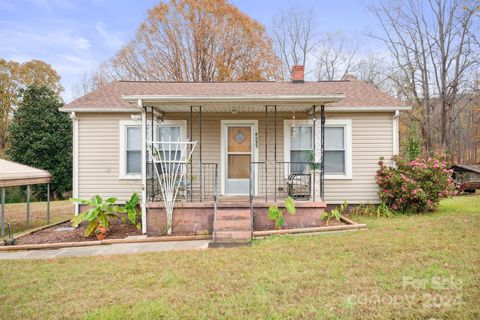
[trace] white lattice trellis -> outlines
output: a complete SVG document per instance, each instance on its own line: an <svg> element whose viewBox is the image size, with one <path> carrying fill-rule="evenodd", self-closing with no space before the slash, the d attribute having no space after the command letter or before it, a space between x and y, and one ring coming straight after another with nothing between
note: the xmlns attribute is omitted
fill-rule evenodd
<svg viewBox="0 0 480 320"><path fill-rule="evenodd" d="M164 202L167 216L167 233L171 235L172 229L173 213L175 202L179 187L186 174L186 167L190 160L194 149L196 145L196 141L172 141L170 140L166 141L162 139L161 141L148 141L148 145L150 150L155 170L157 176Z"/></svg>

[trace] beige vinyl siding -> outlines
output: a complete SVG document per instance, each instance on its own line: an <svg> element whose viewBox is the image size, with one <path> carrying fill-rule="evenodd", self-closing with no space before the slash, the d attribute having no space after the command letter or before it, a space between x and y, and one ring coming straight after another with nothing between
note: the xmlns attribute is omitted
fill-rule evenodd
<svg viewBox="0 0 480 320"><path fill-rule="evenodd" d="M130 114L111 114L79 114L79 197L88 197L98 193L103 196L115 196L125 201L133 191L141 193L141 180L119 180L119 120L130 120ZM375 182L375 173L378 168L377 162L381 156L390 159L393 151L392 134L392 113L326 113L327 119L352 119L352 179L325 180L325 200L329 203L338 203L346 200L350 203L378 202L377 192L378 188ZM258 161L265 161L265 113L209 113L203 112L202 117L202 162L218 163L219 175L221 168L221 120L258 120ZM284 161L284 119L292 119L292 113L277 113L277 161ZM274 159L274 132L273 111L268 114L268 133L267 154L268 162L272 163ZM187 120L187 137L190 137L189 113L165 113L165 120ZM194 112L192 124L193 140L199 141L200 132L199 121L199 114ZM198 144L193 156L194 176L199 177L199 155L200 145ZM274 166L269 166L268 173L269 178L268 185L273 186ZM296 119L309 118L305 113L295 113ZM193 193L199 193L198 184ZM259 187L263 188L263 181L259 181ZM279 192L278 197L284 196Z"/></svg>
<svg viewBox="0 0 480 320"><path fill-rule="evenodd" d="M379 201L377 194L378 187L375 181L376 172L379 168L378 163L380 157L384 157L388 164L393 154L393 113L357 113L353 114L343 114L327 115L328 118L347 118L352 119L352 180L325 180L325 199L327 203L337 203L347 201L352 204L359 203L378 203Z"/></svg>
<svg viewBox="0 0 480 320"><path fill-rule="evenodd" d="M130 114L111 113L107 114L92 114L81 113L77 114L78 122L78 156L79 154L78 162L79 166L78 175L78 196L81 198L88 198L97 194L103 197L117 197L119 201L123 201L127 200L133 192L141 193L141 180L128 180L120 179L119 159L120 151L119 146L120 134L120 120L131 120Z"/></svg>

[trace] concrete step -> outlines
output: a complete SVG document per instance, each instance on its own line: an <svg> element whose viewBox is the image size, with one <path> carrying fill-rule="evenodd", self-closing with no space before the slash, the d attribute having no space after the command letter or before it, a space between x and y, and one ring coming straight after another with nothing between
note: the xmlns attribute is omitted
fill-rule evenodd
<svg viewBox="0 0 480 320"><path fill-rule="evenodd" d="M241 208L243 209L218 209L217 212L217 221L222 220L238 220L245 219L250 220L251 215L250 214L250 209L245 209Z"/></svg>
<svg viewBox="0 0 480 320"><path fill-rule="evenodd" d="M217 218L216 225L216 230L219 231L251 231L251 223L250 219L245 219L241 218L243 219L230 219L218 220Z"/></svg>
<svg viewBox="0 0 480 320"><path fill-rule="evenodd" d="M249 230L247 231L216 231L216 237L215 242L240 242L244 241L247 242L251 241L252 232Z"/></svg>

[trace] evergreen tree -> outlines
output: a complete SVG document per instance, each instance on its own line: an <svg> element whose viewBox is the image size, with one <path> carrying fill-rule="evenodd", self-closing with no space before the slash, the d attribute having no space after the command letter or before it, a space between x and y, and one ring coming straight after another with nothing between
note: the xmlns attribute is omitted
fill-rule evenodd
<svg viewBox="0 0 480 320"><path fill-rule="evenodd" d="M15 112L10 129L10 146L7 152L11 160L49 171L53 176L51 188L53 194L60 196L65 192L70 191L72 186L72 125L68 114L62 113L57 109L63 105L57 93L45 86L31 85L22 92L20 104Z"/></svg>
<svg viewBox="0 0 480 320"><path fill-rule="evenodd" d="M409 130L408 137L405 154L407 160L411 161L415 159L421 155L422 154L422 150L421 148L422 142L418 134L416 121L412 121Z"/></svg>

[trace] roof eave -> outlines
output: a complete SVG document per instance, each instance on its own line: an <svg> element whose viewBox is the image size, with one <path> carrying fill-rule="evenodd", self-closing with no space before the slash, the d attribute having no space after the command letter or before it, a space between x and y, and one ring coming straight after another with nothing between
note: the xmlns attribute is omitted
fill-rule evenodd
<svg viewBox="0 0 480 320"><path fill-rule="evenodd" d="M84 107L80 106L76 107L72 106L67 106L59 108L59 111L64 112L92 112L96 113L109 112L117 113L128 112L138 112L141 110L137 107L91 107L93 106L88 107Z"/></svg>
<svg viewBox="0 0 480 320"><path fill-rule="evenodd" d="M330 112L389 112L389 111L393 112L398 110L399 111L407 111L412 110L412 106L331 106L327 105L325 108L325 111Z"/></svg>
<svg viewBox="0 0 480 320"><path fill-rule="evenodd" d="M411 106L332 106L327 104L325 108L325 112L385 112L406 111L413 109ZM123 107L105 107L101 108L97 107L82 107L63 107L58 110L65 112L74 112L97 113L138 113L141 111L140 108L136 107L127 108ZM307 104L309 105L319 104L311 102ZM291 105L298 105L298 102L294 103L291 103ZM197 103L191 105L199 105ZM170 107L173 104L169 104Z"/></svg>
<svg viewBox="0 0 480 320"><path fill-rule="evenodd" d="M132 95L122 96L123 100L130 103L137 103L140 99L144 105L170 105L204 105L227 104L235 105L252 104L266 104L277 105L302 104L311 105L316 104L318 105L331 103L340 101L346 97L342 94L332 94L330 95L249 95L227 96L184 96L162 95Z"/></svg>

